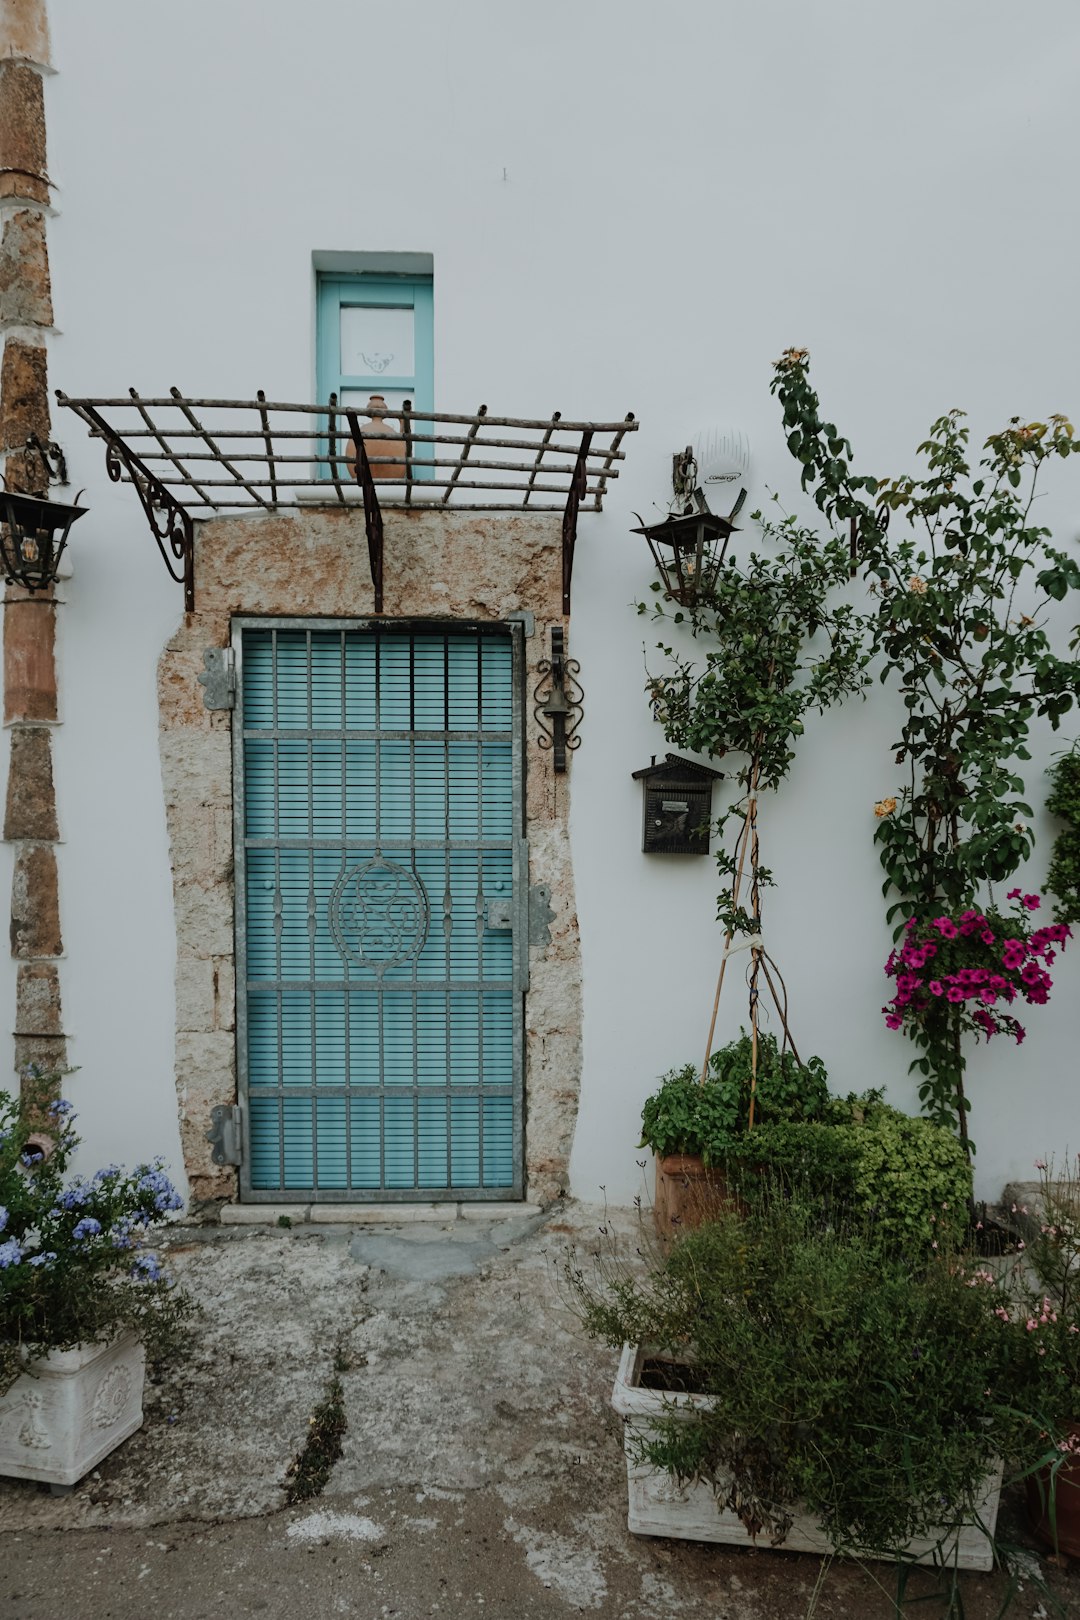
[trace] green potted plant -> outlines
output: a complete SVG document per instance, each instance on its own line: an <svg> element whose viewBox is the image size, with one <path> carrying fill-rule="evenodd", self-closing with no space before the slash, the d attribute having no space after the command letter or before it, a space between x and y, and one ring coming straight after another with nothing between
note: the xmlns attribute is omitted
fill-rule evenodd
<svg viewBox="0 0 1080 1620"><path fill-rule="evenodd" d="M815 1057L802 1067L790 1050L781 1050L774 1036L762 1032L757 1039L757 1074L753 1074L754 1042L746 1033L711 1054L703 1081L693 1064L669 1071L643 1106L641 1146L653 1149L655 1163L654 1219L661 1238L709 1217L731 1197L728 1172L731 1160L749 1127L752 1095L758 1122L819 1119L828 1101L827 1075L820 1059Z"/></svg>
<svg viewBox="0 0 1080 1620"><path fill-rule="evenodd" d="M141 1425L143 1383L147 1350L156 1358L179 1346L193 1307L186 1295L172 1284L148 1246L151 1233L183 1204L159 1160L127 1172L112 1165L89 1177L65 1175L78 1141L71 1104L58 1096L61 1075L25 1070L19 1099L0 1091L0 1475L43 1481L59 1489L69 1488Z"/></svg>
<svg viewBox="0 0 1080 1620"><path fill-rule="evenodd" d="M803 1067L770 1036L760 1037L755 1124L750 1130L750 1038L745 1035L714 1053L703 1085L693 1064L669 1072L642 1110L642 1145L654 1149L656 1171L655 1222L662 1240L677 1235L729 1206L743 1207L754 1198L764 1173L786 1187L809 1189L829 1208L873 1222L881 1238L920 1250L954 1251L966 1234L972 1186L970 1164L953 1132L926 1119L912 1118L883 1102L880 1092L831 1097L823 1062L814 1056Z"/></svg>
<svg viewBox="0 0 1080 1620"><path fill-rule="evenodd" d="M731 1209L683 1237L645 1278L617 1270L594 1279L571 1261L566 1274L588 1333L623 1351L613 1402L624 1421L632 1531L746 1545L759 1537L787 1550L837 1551L989 1569L1002 1457L1014 1449L1019 1421L1010 1397L1011 1338L992 1307L995 1285L952 1256L913 1254L883 1242L872 1224L825 1219L816 1199L774 1191L745 1210Z"/></svg>

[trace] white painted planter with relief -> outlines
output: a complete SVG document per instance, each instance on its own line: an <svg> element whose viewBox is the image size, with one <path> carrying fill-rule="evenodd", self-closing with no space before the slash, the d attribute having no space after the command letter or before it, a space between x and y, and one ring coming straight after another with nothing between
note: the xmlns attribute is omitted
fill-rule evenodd
<svg viewBox="0 0 1080 1620"><path fill-rule="evenodd" d="M709 1406L709 1396L665 1393L640 1387L640 1375L646 1352L641 1346L624 1345L612 1399L615 1411L624 1419L624 1444L628 1481L628 1527L633 1533L749 1547L759 1545L773 1550L828 1554L833 1549L821 1526L808 1512L797 1513L784 1541L773 1549L765 1538L756 1543L734 1511L720 1508L710 1486L705 1482L683 1485L672 1475L640 1459L639 1442L648 1437L656 1419L684 1413L689 1421L694 1409ZM966 1526L943 1543L940 1538L918 1538L909 1545L905 1557L915 1563L943 1563L963 1570L990 1571L994 1565L991 1537L996 1523L1002 1476L1000 1460L989 1470L977 1517L982 1523Z"/></svg>
<svg viewBox="0 0 1080 1620"><path fill-rule="evenodd" d="M22 1374L0 1400L0 1475L43 1482L62 1487L72 1486L143 1424L142 1399L145 1371L145 1349L132 1331L110 1342L54 1352L32 1362L33 1371Z"/></svg>

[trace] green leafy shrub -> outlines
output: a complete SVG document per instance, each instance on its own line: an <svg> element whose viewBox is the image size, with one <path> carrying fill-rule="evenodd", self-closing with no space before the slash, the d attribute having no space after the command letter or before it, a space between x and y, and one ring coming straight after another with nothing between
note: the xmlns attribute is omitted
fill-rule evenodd
<svg viewBox="0 0 1080 1620"><path fill-rule="evenodd" d="M912 1537L973 1521L989 1460L1013 1451L1021 1425L1012 1403L1012 1358L1016 1333L995 1314L996 1285L952 1259L915 1260L895 1249L883 1252L874 1233L825 1221L815 1203L773 1192L744 1214L734 1212L686 1234L645 1282L619 1274L593 1283L571 1265L566 1270L588 1333L610 1344L636 1343L690 1365L691 1388L711 1396L711 1409L662 1419L642 1446L644 1458L682 1480L709 1480L722 1507L735 1511L750 1531L783 1540L798 1502L819 1518L838 1549L899 1551Z"/></svg>
<svg viewBox="0 0 1080 1620"><path fill-rule="evenodd" d="M60 1074L25 1070L20 1099L0 1091L0 1395L36 1356L108 1339L134 1328L155 1360L181 1348L194 1305L173 1283L148 1247L149 1235L182 1203L159 1160L127 1172L113 1164L88 1177L65 1178L68 1162L78 1143L70 1104L58 1097Z"/></svg>
<svg viewBox="0 0 1080 1620"><path fill-rule="evenodd" d="M1054 916L1058 922L1066 924L1080 921L1080 753L1074 752L1058 760L1051 771L1051 790L1046 802L1048 811L1066 822L1066 827L1056 836L1045 888L1056 897Z"/></svg>
<svg viewBox="0 0 1080 1620"><path fill-rule="evenodd" d="M762 1126L746 1140L737 1158L744 1170L739 1182L750 1196L755 1179L744 1172L767 1170L789 1188L802 1188L821 1199L824 1207L864 1219L882 1243L917 1253L929 1247L951 1252L965 1239L972 1188L971 1169L962 1145L951 1131L924 1118L911 1118L870 1094L865 1098L850 1098L831 1111L833 1121L793 1122Z"/></svg>

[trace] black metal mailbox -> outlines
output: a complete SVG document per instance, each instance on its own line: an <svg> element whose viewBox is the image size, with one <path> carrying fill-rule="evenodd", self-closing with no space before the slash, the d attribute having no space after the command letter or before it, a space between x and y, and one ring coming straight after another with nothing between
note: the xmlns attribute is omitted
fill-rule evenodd
<svg viewBox="0 0 1080 1620"><path fill-rule="evenodd" d="M643 852L705 856L709 850L708 826L711 821L713 784L723 773L669 753L664 760L632 773L634 779L643 783Z"/></svg>

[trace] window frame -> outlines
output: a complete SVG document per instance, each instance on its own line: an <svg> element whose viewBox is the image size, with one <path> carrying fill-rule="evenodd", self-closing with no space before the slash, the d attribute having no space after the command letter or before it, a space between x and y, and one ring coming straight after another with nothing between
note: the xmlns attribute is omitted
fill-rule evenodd
<svg viewBox="0 0 1080 1620"><path fill-rule="evenodd" d="M416 411L432 411L434 402L433 278L424 275L317 272L316 321L316 387L319 404L329 401L330 393L336 393L340 402L343 390L393 391L406 393ZM414 374L408 377L390 373L373 378L347 375L340 370L340 311L350 304L413 309L414 330Z"/></svg>

